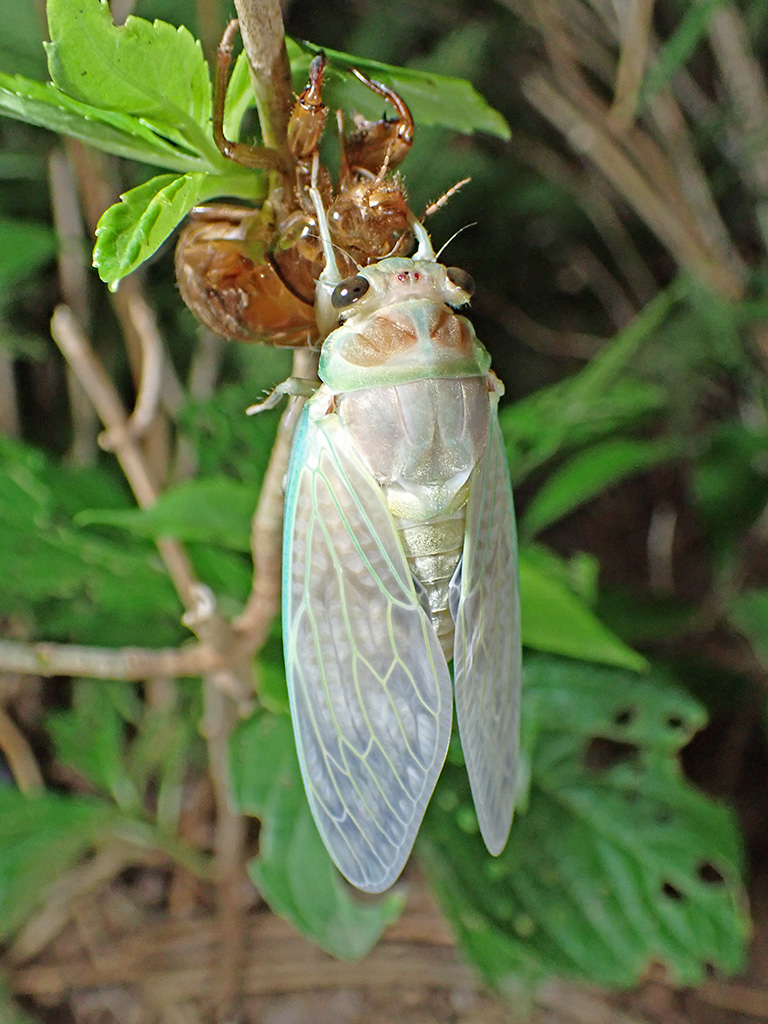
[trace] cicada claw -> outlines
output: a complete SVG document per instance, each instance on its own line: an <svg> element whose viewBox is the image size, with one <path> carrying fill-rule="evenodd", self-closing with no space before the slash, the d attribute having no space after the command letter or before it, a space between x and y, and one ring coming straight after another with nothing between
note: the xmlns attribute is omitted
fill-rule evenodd
<svg viewBox="0 0 768 1024"><path fill-rule="evenodd" d="M284 396L308 398L313 396L320 386L320 382L296 377L289 377L274 388L263 401L249 406L246 410L246 415L254 415L275 408Z"/></svg>

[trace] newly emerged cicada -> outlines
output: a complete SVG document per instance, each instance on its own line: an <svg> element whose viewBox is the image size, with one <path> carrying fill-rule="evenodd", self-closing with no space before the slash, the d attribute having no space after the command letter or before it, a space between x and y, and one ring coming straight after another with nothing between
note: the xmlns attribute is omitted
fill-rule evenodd
<svg viewBox="0 0 768 1024"><path fill-rule="evenodd" d="M319 373L322 383L307 402L295 434L287 479L284 533L283 636L291 709L303 779L314 818L331 856L347 879L362 890L378 893L391 885L403 869L448 750L454 695L462 744L481 833L490 852L497 855L506 844L514 806L521 668L519 606L513 501L496 406L504 388L490 369L490 357L459 309L467 305L473 288L469 274L437 263L427 231L413 219L418 248L412 258L388 257L346 276L338 267L320 193L313 191L325 262L317 284L316 313L322 345ZM299 382L286 382L278 392L300 392Z"/></svg>
<svg viewBox="0 0 768 1024"><path fill-rule="evenodd" d="M392 253L409 252L413 239L410 214L402 181L389 173L406 155L413 140L413 120L405 103L389 87L353 72L370 89L388 101L395 109L396 117L369 123L357 117L354 131L347 138L340 113L341 166L337 189L316 157L328 113L321 96L326 59L319 53L311 63L308 83L295 104L287 129L291 166L273 169L273 190L259 210L222 203L196 208L179 236L175 258L178 287L186 304L212 332L237 341L264 341L274 345L294 347L315 346L319 340L314 312L314 285L325 263L313 206L308 200L308 188L313 172L327 209L331 233L346 273ZM224 155L247 166L262 167L275 152L228 141L223 132L224 100L236 21L230 23L219 50L213 136Z"/></svg>

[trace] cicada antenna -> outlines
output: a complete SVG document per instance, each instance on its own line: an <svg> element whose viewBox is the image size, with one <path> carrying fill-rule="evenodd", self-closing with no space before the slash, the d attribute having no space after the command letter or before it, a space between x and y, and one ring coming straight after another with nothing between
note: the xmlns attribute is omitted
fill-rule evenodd
<svg viewBox="0 0 768 1024"><path fill-rule="evenodd" d="M471 178L468 177L455 184L436 200L425 209L422 220L433 214L443 207L462 187L470 182Z"/></svg>
<svg viewBox="0 0 768 1024"><path fill-rule="evenodd" d="M477 226L477 222L471 222L466 224L454 232L449 238L441 247L435 256L435 261L438 261L440 256L447 247L456 237L469 228Z"/></svg>

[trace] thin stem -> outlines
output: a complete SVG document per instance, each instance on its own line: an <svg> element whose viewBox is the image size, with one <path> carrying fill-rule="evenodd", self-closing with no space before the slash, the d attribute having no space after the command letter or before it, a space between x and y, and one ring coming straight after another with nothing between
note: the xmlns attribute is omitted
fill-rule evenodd
<svg viewBox="0 0 768 1024"><path fill-rule="evenodd" d="M223 657L208 644L194 644L181 648L151 649L128 647L117 649L54 643L30 643L2 640L0 644L0 672L11 672L46 677L83 677L93 679L139 681L155 678L173 678L203 675L223 667Z"/></svg>
<svg viewBox="0 0 768 1024"><path fill-rule="evenodd" d="M292 93L289 64L287 56L281 10L279 0L235 0L244 47L248 57L264 145L276 150L280 156L282 164L288 166L291 162L287 142L287 124L292 106Z"/></svg>
<svg viewBox="0 0 768 1024"><path fill-rule="evenodd" d="M233 627L240 636L242 652L255 652L265 643L271 622L280 608L282 530L284 506L283 484L290 454L292 428L297 412L296 403L301 399L293 399L283 413L271 454L253 521L251 544L254 566L254 573L251 594L244 610ZM300 378L312 378L316 376L318 354L308 349L299 349L294 352L293 376Z"/></svg>
<svg viewBox="0 0 768 1024"><path fill-rule="evenodd" d="M142 453L127 429L128 419L118 393L72 313L66 306L58 306L51 321L51 333L84 388L108 432L110 443L140 507L150 507L156 500L157 492ZM232 655L232 629L216 612L213 597L197 580L182 544L168 538L158 538L156 544L183 604L187 611L183 621L204 641L209 643L226 658ZM247 666L239 665L215 676L215 684L222 687L245 705L250 696L251 684Z"/></svg>
<svg viewBox="0 0 768 1024"><path fill-rule="evenodd" d="M23 733L5 711L0 706L0 749L10 769L18 789L26 796L33 796L43 791L43 778L35 756Z"/></svg>

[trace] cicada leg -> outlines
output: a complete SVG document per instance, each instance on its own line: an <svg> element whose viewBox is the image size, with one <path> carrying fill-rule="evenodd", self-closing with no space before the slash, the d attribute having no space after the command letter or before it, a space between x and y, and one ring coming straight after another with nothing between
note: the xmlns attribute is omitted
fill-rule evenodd
<svg viewBox="0 0 768 1024"><path fill-rule="evenodd" d="M213 132L214 140L221 153L227 158L249 168L284 170L279 153L271 148L254 146L227 139L224 132L224 123L225 103L234 39L239 30L239 20L233 19L228 23L217 51L213 119Z"/></svg>
<svg viewBox="0 0 768 1024"><path fill-rule="evenodd" d="M391 120L385 117L375 122L369 122L360 118L356 120L356 129L344 144L344 157L346 165L353 170L365 170L377 177L383 168L391 168L400 164L407 154L413 142L415 128L413 118L407 105L396 92L384 84L368 78L358 70L353 68L352 73L371 90L385 99L394 107L397 116Z"/></svg>
<svg viewBox="0 0 768 1024"><path fill-rule="evenodd" d="M316 393L320 386L319 381L296 377L290 377L276 386L261 402L253 404L246 409L246 414L250 416L275 408L285 396L304 398L310 398Z"/></svg>
<svg viewBox="0 0 768 1024"><path fill-rule="evenodd" d="M308 84L300 94L291 114L287 128L289 149L298 160L310 158L316 151L324 129L328 111L322 100L323 73L327 62L325 55L321 50L310 63Z"/></svg>

